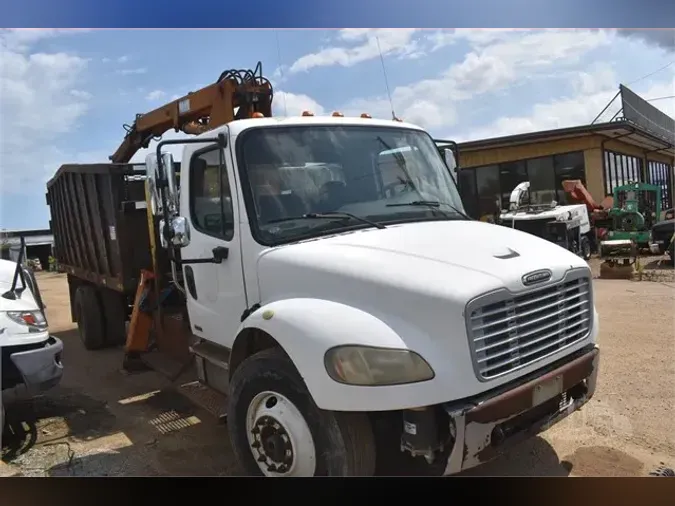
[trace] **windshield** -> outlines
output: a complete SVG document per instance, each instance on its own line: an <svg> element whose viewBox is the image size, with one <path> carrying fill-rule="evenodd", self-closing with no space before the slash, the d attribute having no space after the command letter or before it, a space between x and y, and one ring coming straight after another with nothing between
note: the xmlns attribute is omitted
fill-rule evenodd
<svg viewBox="0 0 675 506"><path fill-rule="evenodd" d="M455 183L430 137L424 132L400 128L339 126L312 126L308 127L276 127L255 129L244 133L238 151L244 189L250 198L249 212L255 233L263 243L273 243L301 238L329 231L368 225L344 216L323 216L319 219L305 219L304 214L348 213L382 224L415 220L444 219L463 219L464 210Z"/></svg>

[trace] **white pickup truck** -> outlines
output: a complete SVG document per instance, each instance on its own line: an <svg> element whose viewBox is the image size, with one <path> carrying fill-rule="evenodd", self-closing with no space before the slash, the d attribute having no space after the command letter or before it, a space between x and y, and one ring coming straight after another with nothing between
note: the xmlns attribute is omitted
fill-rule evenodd
<svg viewBox="0 0 675 506"><path fill-rule="evenodd" d="M60 339L50 335L44 310L44 306L35 277L30 270L16 262L0 259L0 369L1 389L0 430L4 429L5 415L5 406L19 400L27 400L52 388L60 382L63 371L61 360L63 345Z"/></svg>

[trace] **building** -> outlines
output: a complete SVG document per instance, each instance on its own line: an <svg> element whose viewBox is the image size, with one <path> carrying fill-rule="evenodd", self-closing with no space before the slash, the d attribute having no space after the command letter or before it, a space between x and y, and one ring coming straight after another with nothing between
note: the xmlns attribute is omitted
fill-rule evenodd
<svg viewBox="0 0 675 506"><path fill-rule="evenodd" d="M21 238L24 237L25 245L24 258L31 259L39 259L42 268L46 270L49 265L49 257L53 255L54 241L54 237L51 229L38 229L34 230L0 230L0 258L16 261L18 259L21 248Z"/></svg>
<svg viewBox="0 0 675 506"><path fill-rule="evenodd" d="M458 178L467 212L478 219L493 216L498 209L508 207L510 193L518 183L529 180L532 203L546 204L554 200L562 204L568 202L562 187L562 181L568 179L580 179L598 204L613 192L614 187L632 182L644 182L659 185L662 190L661 210L672 208L675 183L675 121L621 85L622 108L613 120L609 122L459 143L460 167Z"/></svg>

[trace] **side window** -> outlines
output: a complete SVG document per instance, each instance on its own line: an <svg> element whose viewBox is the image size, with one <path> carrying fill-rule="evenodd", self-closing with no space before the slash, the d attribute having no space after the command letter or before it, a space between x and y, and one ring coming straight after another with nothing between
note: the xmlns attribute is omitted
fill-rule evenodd
<svg viewBox="0 0 675 506"><path fill-rule="evenodd" d="M194 153L190 161L190 209L193 225L195 229L209 235L229 241L234 235L234 224L232 198L222 148L214 147Z"/></svg>

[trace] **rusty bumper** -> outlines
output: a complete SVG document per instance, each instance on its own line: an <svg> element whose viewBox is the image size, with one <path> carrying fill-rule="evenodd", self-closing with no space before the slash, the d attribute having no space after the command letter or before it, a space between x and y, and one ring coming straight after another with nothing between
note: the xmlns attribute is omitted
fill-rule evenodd
<svg viewBox="0 0 675 506"><path fill-rule="evenodd" d="M470 468L493 459L503 449L547 429L577 410L591 399L595 391L599 364L599 349L596 345L589 351L574 359L524 383L489 397L469 401L460 406L448 404L446 411L450 417L451 432L456 438L444 474L453 474Z"/></svg>

